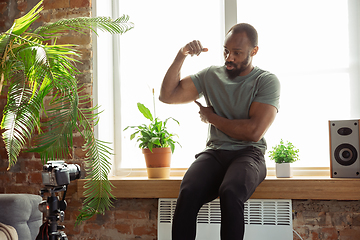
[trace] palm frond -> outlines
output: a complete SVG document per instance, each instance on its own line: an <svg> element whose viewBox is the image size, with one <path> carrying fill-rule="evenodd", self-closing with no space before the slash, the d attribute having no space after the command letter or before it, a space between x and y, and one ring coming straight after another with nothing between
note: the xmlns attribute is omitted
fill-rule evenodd
<svg viewBox="0 0 360 240"><path fill-rule="evenodd" d="M53 23L48 24L44 26L38 28L33 32L39 35L46 37L52 37L59 36L59 33L69 30L73 30L81 33L85 30L93 30L96 34L96 27L103 31L108 32L112 34L122 34L128 31L134 27L133 23L129 22L129 16L123 14L123 16L114 20L108 17L82 17L70 19L62 19Z"/></svg>
<svg viewBox="0 0 360 240"><path fill-rule="evenodd" d="M30 26L33 22L34 22L40 17L39 13L43 10L43 6L42 5L43 1L40 1L35 7L31 9L28 13L21 17L17 19L15 19L12 29L12 33L16 35L20 35L26 31Z"/></svg>
<svg viewBox="0 0 360 240"><path fill-rule="evenodd" d="M56 107L50 110L50 117L51 121L42 125L47 130L35 138L34 145L37 146L30 151L39 151L44 162L49 157L54 158L58 156L63 157L67 155L68 149L62 146L68 146L66 141L72 138L72 131L76 122L77 97L76 80L73 75L75 72L74 68L70 63L69 57L64 55L70 51L58 46L44 46L35 42L27 41L27 44L14 47L11 53L14 56L8 62L7 66L11 66L5 72L6 78L11 80L15 77L17 73L22 73L17 79L14 86L22 85L24 93L20 92L23 98L22 106L28 102L31 103L34 99L37 104L36 109L32 109L39 123L39 121L43 100L55 87L65 97L52 102ZM35 127L29 119L28 131L24 131L18 122L23 113L20 108L14 110L18 115L15 119L9 111L5 111L3 120L6 125L1 126L4 128L8 127L12 122L11 131L5 131L9 144L9 165L14 164L17 155L21 149L32 136ZM11 138L18 144L11 148L13 142ZM10 92L8 93L10 100L14 93ZM8 101L8 105L12 107L11 101ZM74 89L72 95L70 89ZM59 105L63 109L58 109ZM75 111L75 117L71 119L74 115ZM61 94L56 94L57 97ZM14 135L15 131L18 134Z"/></svg>
<svg viewBox="0 0 360 240"><path fill-rule="evenodd" d="M24 76L23 72L18 72L18 73L8 90L8 96L7 103L5 107L2 121L1 128L6 130L2 134L9 160L9 168L16 163L18 155L32 135L33 131L39 124L39 115L42 99L36 95L34 96L33 91L29 88L27 86L23 80Z"/></svg>
<svg viewBox="0 0 360 240"><path fill-rule="evenodd" d="M6 147L9 159L9 167L15 164L18 155L21 150L30 139L35 129L39 127L39 122L42 103L45 96L50 92L52 87L48 79L48 69L43 58L39 57L39 53L44 49L27 45L13 47L11 52L12 56L8 61L2 73L4 77L11 81L8 93L8 100L3 113L1 128L6 130L3 133L3 137ZM32 84L29 84L28 78L32 80Z"/></svg>
<svg viewBox="0 0 360 240"><path fill-rule="evenodd" d="M12 26L5 34L1 34L0 39L0 56L3 58L4 53L7 46L12 37L13 39L15 35L20 35L26 31L32 23L38 19L39 18L39 14L43 9L42 5L41 7L43 1L40 1L37 5L26 14L23 16L15 20Z"/></svg>
<svg viewBox="0 0 360 240"><path fill-rule="evenodd" d="M106 210L113 206L112 201L115 197L111 193L111 189L113 186L109 180L108 181L108 176L110 169L111 164L109 158L110 153L111 155L111 148L106 145L108 144L92 137L90 132L85 134L88 139L85 150L87 153L86 162L88 170L91 173L87 176L87 180L84 185L85 190L84 193L85 198L83 208L81 209L76 221L76 224L78 224L82 221L87 220L95 214L104 214Z"/></svg>
<svg viewBox="0 0 360 240"><path fill-rule="evenodd" d="M85 157L86 169L89 173L86 178L88 179L85 183L84 188L86 188L84 195L86 197L83 208L81 209L76 221L78 225L82 221L86 220L94 215L95 213L102 214L112 206L112 198L115 198L111 193L111 187L113 187L108 179L108 175L111 167L110 156L112 154L112 150L107 142L101 141L95 138L92 129L97 124L99 116L97 111L98 107L96 106L93 108L79 108L78 119L78 124L79 130L85 140L84 149L86 153ZM91 97L86 95L81 97L80 103L85 103L91 99Z"/></svg>
<svg viewBox="0 0 360 240"><path fill-rule="evenodd" d="M33 140L33 146L30 151L39 153L43 162L47 162L47 160L52 159L67 159L70 153L69 146L72 146L73 134L73 130L76 128L77 100L74 100L77 96L76 92L71 94L61 96L57 95L55 99L54 98L50 105L51 108L47 110L48 121L42 123L43 132L35 137Z"/></svg>

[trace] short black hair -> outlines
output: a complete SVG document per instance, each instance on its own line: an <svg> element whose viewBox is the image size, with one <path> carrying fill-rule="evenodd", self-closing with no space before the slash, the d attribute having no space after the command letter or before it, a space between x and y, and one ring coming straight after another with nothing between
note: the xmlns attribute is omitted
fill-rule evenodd
<svg viewBox="0 0 360 240"><path fill-rule="evenodd" d="M257 31L252 25L245 23L241 23L234 25L228 32L228 33L232 32L235 34L239 33L244 32L248 35L247 36L254 47L258 46L258 35Z"/></svg>

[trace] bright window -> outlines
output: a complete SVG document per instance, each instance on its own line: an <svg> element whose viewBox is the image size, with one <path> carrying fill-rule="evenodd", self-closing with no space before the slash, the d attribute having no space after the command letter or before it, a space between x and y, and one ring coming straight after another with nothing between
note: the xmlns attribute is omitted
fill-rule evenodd
<svg viewBox="0 0 360 240"><path fill-rule="evenodd" d="M254 64L277 75L282 85L280 111L273 125L265 137L270 149L279 142L281 138L292 142L300 151L300 161L296 162L293 166L310 167L323 167L330 166L328 121L338 119L350 119L349 43L348 9L347 1L329 0L306 0L298 1L276 0L255 0L249 1L237 0L237 22L249 22L258 30L259 38L259 53L254 59ZM269 162L268 166L273 166L274 162Z"/></svg>
<svg viewBox="0 0 360 240"><path fill-rule="evenodd" d="M329 143L328 120L359 118L359 113L354 106L359 100L353 101L359 96L356 81L359 65L357 51L349 51L349 42L358 47L356 18L359 7L357 0L342 1L336 0L306 0L298 1L276 0L237 0L237 4L237 8L227 12L236 15L229 19L237 18L237 22L249 22L259 31L259 51L253 62L256 66L274 73L278 76L282 85L280 111L273 125L265 136L269 150L282 139L293 142L300 150L300 161L293 165L300 167L329 167ZM209 65L223 65L222 49L225 29L224 25L229 26L228 18L224 18L224 3L234 3L236 0L198 1L188 0L176 1L156 0L152 1L140 0L119 0L119 13L130 15L131 21L135 23L135 28L120 38L120 52L111 51L111 44L98 44L98 99L106 114L110 112L109 117L101 117L100 123L99 134L106 132L110 125L114 125L116 130L108 130L117 139L112 141L112 136L104 137L106 141L115 142L115 162L122 168L136 169L145 167L143 157L134 140L128 140L132 130L122 131L126 126L143 124L146 119L137 111L136 102L142 102L153 112L151 88L155 89L157 116L163 119L171 116L180 121L181 126L170 125L170 131L178 134L182 149L178 145L173 156L172 168L187 168L194 159L194 155L205 148L208 127L198 118L198 109L195 104L177 105L166 105L157 100L162 79L180 48L190 41L198 39L210 50L199 57L187 58L182 69L182 77L195 73ZM108 58L99 56L104 52L99 47L109 47L106 51L114 56L120 56L120 64L112 63ZM104 82L108 77L101 72L117 71L119 69L120 77L114 77L113 84ZM113 105L100 102L112 98ZM267 158L267 165L271 167L275 165ZM349 22L348 9L353 12ZM349 67L349 59L356 63ZM115 69L105 70L109 64ZM111 117L114 122L106 123ZM116 111L112 118L111 110ZM109 5L106 11L112 11ZM97 42L104 41L98 38Z"/></svg>
<svg viewBox="0 0 360 240"><path fill-rule="evenodd" d="M194 155L205 148L207 133L207 125L201 122L198 113L198 108L195 103L183 105L168 105L158 101L160 86L167 70L181 47L195 39L202 41L203 46L209 48L209 52L197 57L187 57L182 69L182 76L190 75L210 65L217 65L222 64L223 24L222 15L223 1L219 0L213 1L195 1L191 0L173 1L163 0L145 1L137 1L121 0L120 5L120 13L128 14L135 27L121 38L120 45L121 113L121 128L131 125L138 125L149 122L137 110L137 102L141 102L153 112L152 95L151 88L155 88L156 108L156 114L162 121L171 116L180 122L180 126L173 124L169 121L169 131L179 135L178 140L183 147L177 146L172 157L172 167L176 168L189 166L194 159ZM121 168L140 168L145 167L145 162L142 154L135 140L130 141L128 136L132 133L131 129L123 133L121 141Z"/></svg>

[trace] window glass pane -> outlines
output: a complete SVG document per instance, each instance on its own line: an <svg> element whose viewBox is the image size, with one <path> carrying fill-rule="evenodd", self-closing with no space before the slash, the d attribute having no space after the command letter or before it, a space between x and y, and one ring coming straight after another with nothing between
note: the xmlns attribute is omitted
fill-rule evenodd
<svg viewBox="0 0 360 240"><path fill-rule="evenodd" d="M121 104L121 123L122 129L129 125L133 126L149 122L138 111L136 103L141 102L153 112L153 105L151 88L155 88L156 108L156 114L162 121L171 116L180 122L180 127L169 122L169 131L179 134L178 141L182 144L182 149L177 145L172 160L172 167L188 167L194 159L194 155L205 147L207 132L207 125L201 122L198 115L198 107L193 103L182 105L168 105L158 101L160 85L165 74L180 48L190 41L197 39L201 41L204 47L209 48L209 52L202 54L198 57L188 57L185 61L182 70L183 77L197 72L210 65L216 65L223 64L222 55L223 34L221 17L223 1L200 1L186 0L178 1L156 0L152 1L140 0L124 1L120 2L120 13L129 15L136 27L123 36L120 43ZM129 137L132 132L131 128L122 134L121 167L128 168L145 167L145 163L140 149L137 148L137 144L135 140L130 141Z"/></svg>
<svg viewBox="0 0 360 240"><path fill-rule="evenodd" d="M237 22L246 22L252 24L259 32L259 51L254 60L254 64L277 75L282 85L280 110L274 124L265 136L267 141L269 150L283 138L286 141L290 141L300 149L300 161L296 162L294 166L324 167L330 165L329 150L329 144L328 121L338 119L349 119L350 115L349 59L348 18L347 1L329 0L303 0L299 1L277 0L254 0L250 1L238 0L237 4L238 10ZM268 166L274 165L267 156Z"/></svg>

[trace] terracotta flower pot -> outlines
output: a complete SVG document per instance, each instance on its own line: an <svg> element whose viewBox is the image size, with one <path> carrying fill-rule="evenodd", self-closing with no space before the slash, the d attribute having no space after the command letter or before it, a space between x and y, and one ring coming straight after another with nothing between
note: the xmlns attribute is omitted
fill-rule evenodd
<svg viewBox="0 0 360 240"><path fill-rule="evenodd" d="M154 148L153 147L152 152L148 149L142 149L142 153L144 154L145 159L147 168L148 178L169 178L170 174L171 152L171 151L170 147L167 148Z"/></svg>

